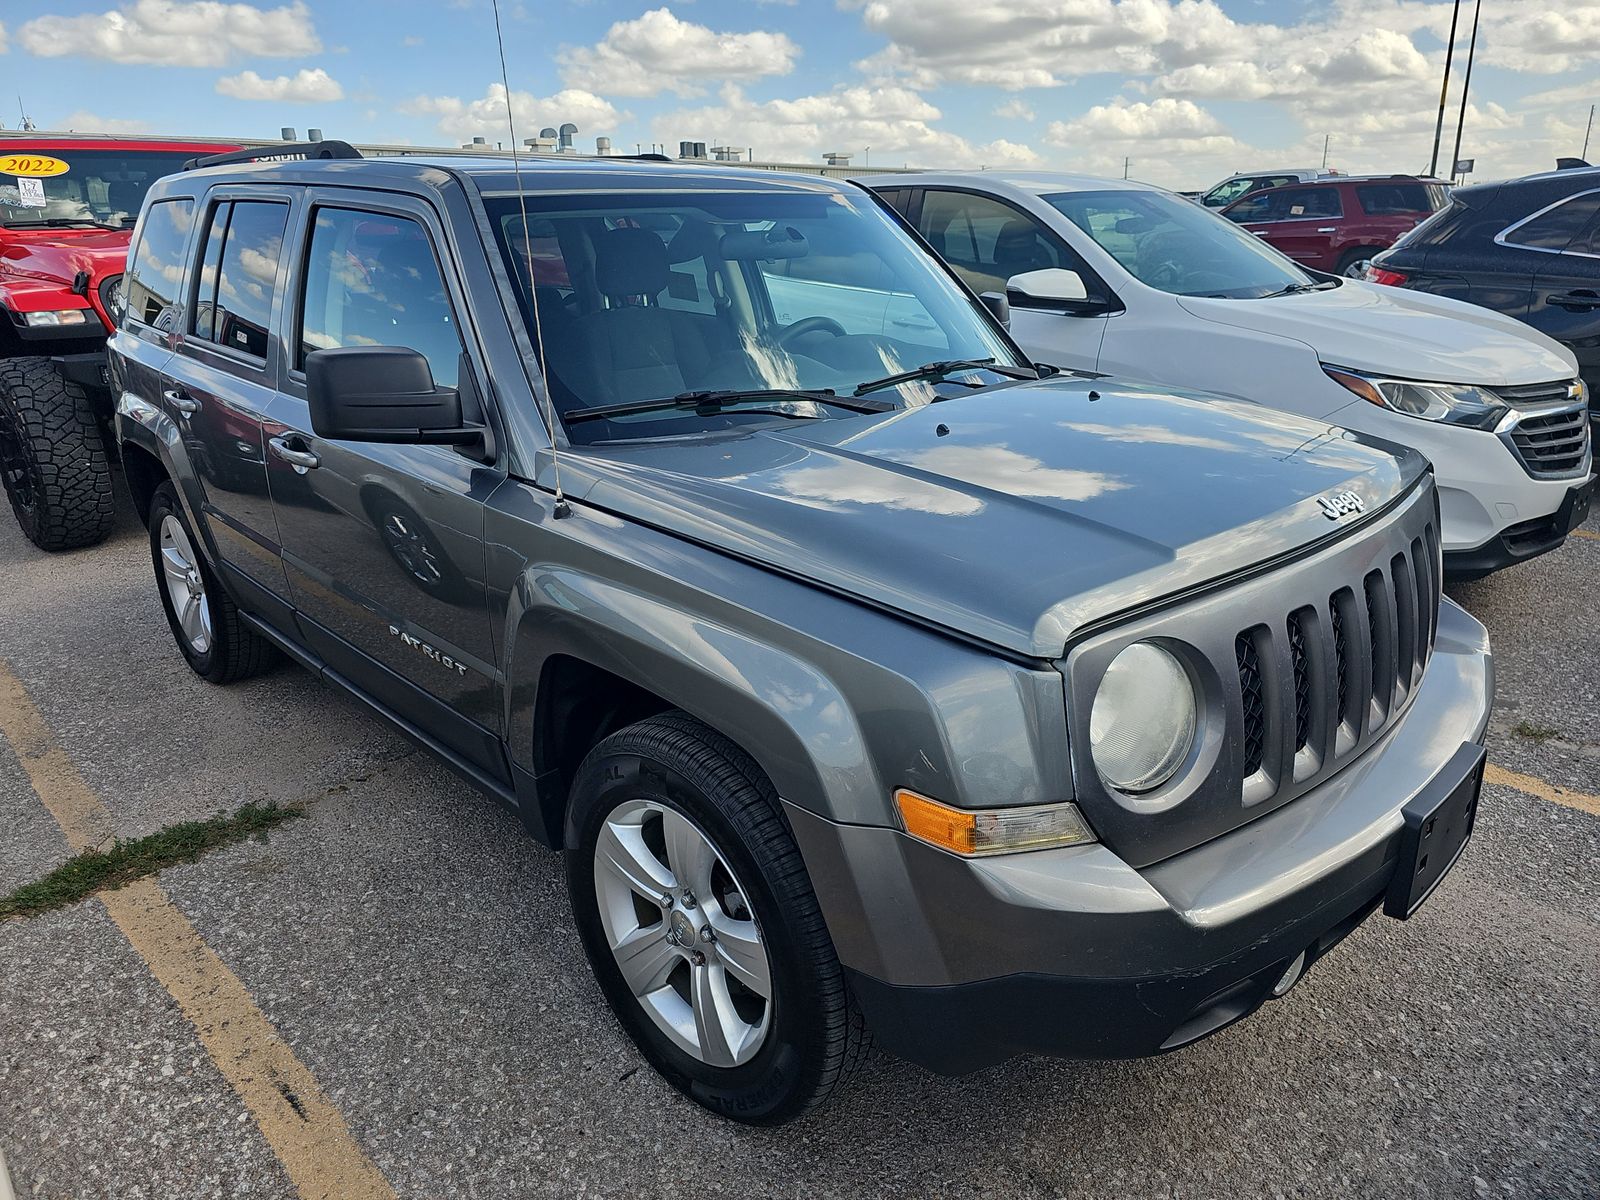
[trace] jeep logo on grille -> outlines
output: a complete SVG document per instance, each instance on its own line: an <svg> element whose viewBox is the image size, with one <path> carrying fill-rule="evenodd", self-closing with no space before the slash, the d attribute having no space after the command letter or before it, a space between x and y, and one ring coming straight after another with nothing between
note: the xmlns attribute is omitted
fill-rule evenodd
<svg viewBox="0 0 1600 1200"><path fill-rule="evenodd" d="M1358 494L1352 491L1345 491L1318 497L1317 502L1324 516L1333 521L1337 521L1350 514L1364 511L1364 502Z"/></svg>

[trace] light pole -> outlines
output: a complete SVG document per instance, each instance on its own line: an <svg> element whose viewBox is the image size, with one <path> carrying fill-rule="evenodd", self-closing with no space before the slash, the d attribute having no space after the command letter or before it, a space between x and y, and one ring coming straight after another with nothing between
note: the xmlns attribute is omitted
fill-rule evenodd
<svg viewBox="0 0 1600 1200"><path fill-rule="evenodd" d="M1587 151L1594 121L1595 107L1592 103L1583 146L1583 151L1579 157L1587 161Z"/></svg>
<svg viewBox="0 0 1600 1200"><path fill-rule="evenodd" d="M1429 177L1437 177L1437 161L1442 135L1442 128L1445 115L1448 83L1453 57L1461 0L1455 0L1446 58L1442 80L1440 98L1432 157L1430 161Z"/></svg>
<svg viewBox="0 0 1600 1200"><path fill-rule="evenodd" d="M1476 0L1474 11L1474 18L1468 53L1462 92L1458 126L1451 163L1452 170L1451 175L1452 181L1456 178L1455 166L1460 160L1460 148L1469 94L1471 76L1475 52L1475 45L1482 0Z"/></svg>

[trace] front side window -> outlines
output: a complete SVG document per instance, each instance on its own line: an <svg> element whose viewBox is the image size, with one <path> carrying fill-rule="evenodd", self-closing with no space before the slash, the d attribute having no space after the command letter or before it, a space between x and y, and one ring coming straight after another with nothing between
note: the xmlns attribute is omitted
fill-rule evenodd
<svg viewBox="0 0 1600 1200"><path fill-rule="evenodd" d="M1506 229L1498 239L1506 245L1561 253L1600 211L1600 190L1571 197Z"/></svg>
<svg viewBox="0 0 1600 1200"><path fill-rule="evenodd" d="M165 331L170 331L184 272L184 251L193 221L195 203L190 199L162 200L150 206L132 259L125 288L125 314L128 319Z"/></svg>
<svg viewBox="0 0 1600 1200"><path fill-rule="evenodd" d="M975 292L1004 291L1008 280L1014 275L1045 268L1076 268L1077 264L1066 262L1057 244L1037 220L1006 204L986 196L930 189L925 193L919 220L919 231Z"/></svg>
<svg viewBox="0 0 1600 1200"><path fill-rule="evenodd" d="M193 329L195 337L257 360L266 359L271 312L289 207L279 202L242 201L220 202L213 211L201 257L202 267L198 284Z"/></svg>
<svg viewBox="0 0 1600 1200"><path fill-rule="evenodd" d="M156 180L179 171L194 152L122 150L78 150L66 145L45 151L9 154L0 142L0 223L9 228L44 227L103 227L120 229L134 226L146 194Z"/></svg>
<svg viewBox="0 0 1600 1200"><path fill-rule="evenodd" d="M1144 284L1173 294L1230 298L1257 298L1280 293L1288 288L1315 284L1316 279L1277 251L1228 220L1167 192L1114 189L1046 195L1042 198L1098 244L1131 275Z"/></svg>
<svg viewBox="0 0 1600 1200"><path fill-rule="evenodd" d="M306 265L297 368L303 370L306 354L321 349L357 346L406 347L427 358L436 385L457 387L463 346L438 261L427 231L417 220L385 213L326 207L316 209ZM544 244L538 251L547 261L555 249Z"/></svg>
<svg viewBox="0 0 1600 1200"><path fill-rule="evenodd" d="M828 393L853 403L856 387L936 361L987 358L1006 370L1028 369L978 306L866 195L820 190L563 195L491 196L486 202L542 372L571 439L578 442L679 435L801 419L853 417L852 409L826 403ZM812 393L815 399L777 397L576 419L581 410L633 405L706 392L724 395L774 389ZM870 406L922 403L934 397L931 383L873 389Z"/></svg>
<svg viewBox="0 0 1600 1200"><path fill-rule="evenodd" d="M1270 195L1272 219L1283 221L1338 218L1342 216L1342 204L1337 188L1329 187L1313 188L1287 188L1275 189Z"/></svg>

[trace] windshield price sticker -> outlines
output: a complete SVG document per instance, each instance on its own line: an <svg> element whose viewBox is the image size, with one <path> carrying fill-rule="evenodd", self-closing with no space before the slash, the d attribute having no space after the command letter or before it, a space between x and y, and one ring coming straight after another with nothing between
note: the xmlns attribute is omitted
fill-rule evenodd
<svg viewBox="0 0 1600 1200"><path fill-rule="evenodd" d="M67 173L69 169L69 163L51 156L32 154L0 154L0 174L41 178L55 176Z"/></svg>
<svg viewBox="0 0 1600 1200"><path fill-rule="evenodd" d="M19 177L17 183L19 198L19 206L26 208L44 208L47 202L42 180L35 178Z"/></svg>

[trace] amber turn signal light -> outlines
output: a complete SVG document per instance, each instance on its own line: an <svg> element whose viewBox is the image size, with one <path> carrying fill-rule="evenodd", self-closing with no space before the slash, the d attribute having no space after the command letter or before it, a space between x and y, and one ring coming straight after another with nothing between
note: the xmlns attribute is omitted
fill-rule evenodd
<svg viewBox="0 0 1600 1200"><path fill-rule="evenodd" d="M1074 803L1063 803L980 810L956 809L908 789L897 789L893 797L907 833L927 843L962 856L979 856L1069 846L1096 840Z"/></svg>

